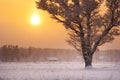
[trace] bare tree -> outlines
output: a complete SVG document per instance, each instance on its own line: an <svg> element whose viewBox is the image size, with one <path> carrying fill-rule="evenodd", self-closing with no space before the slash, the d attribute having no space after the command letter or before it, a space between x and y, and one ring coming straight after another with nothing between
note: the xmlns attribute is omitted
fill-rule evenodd
<svg viewBox="0 0 120 80"><path fill-rule="evenodd" d="M64 24L66 29L70 30L70 40L68 40L69 43L75 47L78 51L82 51L84 60L85 62L85 67L92 66L92 57L98 46L99 46L107 42L114 40L114 37L120 35L120 0L41 0L35 3L37 3L37 8L40 9L47 11L50 13L52 18ZM106 8L106 10L104 14L101 14L101 9L103 9ZM101 8L101 6L104 2L104 8Z"/></svg>

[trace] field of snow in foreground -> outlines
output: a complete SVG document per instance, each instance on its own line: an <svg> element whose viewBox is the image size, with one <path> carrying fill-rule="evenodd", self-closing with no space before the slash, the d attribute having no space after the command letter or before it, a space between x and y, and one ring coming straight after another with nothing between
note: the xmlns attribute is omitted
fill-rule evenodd
<svg viewBox="0 0 120 80"><path fill-rule="evenodd" d="M75 62L42 62L40 63L0 63L0 80L120 80L120 63L97 63L93 64L94 68L92 69L84 69L84 65L83 63Z"/></svg>

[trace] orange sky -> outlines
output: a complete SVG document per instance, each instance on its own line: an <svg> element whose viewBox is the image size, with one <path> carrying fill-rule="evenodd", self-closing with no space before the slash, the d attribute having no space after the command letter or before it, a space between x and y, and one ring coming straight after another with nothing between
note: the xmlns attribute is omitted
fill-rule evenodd
<svg viewBox="0 0 120 80"><path fill-rule="evenodd" d="M0 46L1 46L5 44L16 44L20 46L25 47L31 46L45 48L71 48L66 41L67 37L67 33L62 24L58 23L50 18L49 14L46 13L48 12L39 11L41 10L36 9L35 3L34 1L36 0L0 0L0 34ZM32 25L30 21L31 17L34 13L38 13L41 19L41 24L37 25ZM112 48L118 48L119 50L120 45L117 43L120 43L120 41L118 40L117 40L113 42L115 44L110 45L106 45L102 47L101 48L101 49Z"/></svg>

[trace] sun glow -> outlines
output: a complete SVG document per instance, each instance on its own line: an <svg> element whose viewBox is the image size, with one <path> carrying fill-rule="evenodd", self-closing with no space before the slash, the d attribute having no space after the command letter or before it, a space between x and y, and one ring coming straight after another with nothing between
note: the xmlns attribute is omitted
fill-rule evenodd
<svg viewBox="0 0 120 80"><path fill-rule="evenodd" d="M40 16L36 14L35 14L34 15L33 14L31 18L31 22L33 25L37 25L41 23Z"/></svg>

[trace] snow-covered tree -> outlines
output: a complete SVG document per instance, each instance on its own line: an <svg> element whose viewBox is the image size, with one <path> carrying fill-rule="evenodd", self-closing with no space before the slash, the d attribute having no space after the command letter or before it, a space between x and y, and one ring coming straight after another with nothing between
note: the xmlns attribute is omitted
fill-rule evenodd
<svg viewBox="0 0 120 80"><path fill-rule="evenodd" d="M40 9L47 11L50 15L51 13L51 17L59 22L63 23L65 27L65 28L69 30L70 40L67 41L73 46L79 51L82 51L83 56L85 63L85 67L92 66L92 57L98 46L99 46L107 42L114 40L114 37L120 35L120 0L41 0L35 3L37 3L37 8Z"/></svg>

